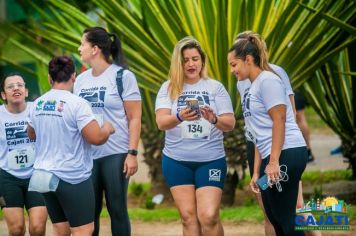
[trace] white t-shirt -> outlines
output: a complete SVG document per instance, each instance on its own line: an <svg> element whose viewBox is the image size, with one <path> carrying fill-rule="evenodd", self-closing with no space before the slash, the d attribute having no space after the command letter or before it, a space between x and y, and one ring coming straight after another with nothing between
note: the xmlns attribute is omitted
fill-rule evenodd
<svg viewBox="0 0 356 236"><path fill-rule="evenodd" d="M260 74L251 85L250 88L244 91L242 108L245 121L246 128L251 139L251 141L254 141L261 155L262 160L271 154L272 138L272 127L273 123L271 118L268 113L269 109L277 105L283 104L287 106L285 129L285 138L282 150L292 148L306 146L304 139L300 130L295 121L293 112L289 97L285 91L285 87L281 79L273 73L268 71L262 71Z"/></svg>
<svg viewBox="0 0 356 236"><path fill-rule="evenodd" d="M277 65L273 64L269 64L269 65L274 71L280 77L282 81L287 95L294 95L293 89L292 89L291 85L290 80L287 74L283 68ZM237 88L241 96L244 94L245 89L249 88L251 85L251 83L249 79L246 79L242 81L237 81ZM241 98L241 103L243 101Z"/></svg>
<svg viewBox="0 0 356 236"><path fill-rule="evenodd" d="M32 107L33 102L27 102L26 108L23 112L19 113L11 113L6 109L5 105L0 106L0 167L1 169L18 178L27 179L31 177L33 171L34 149L34 141L29 139L27 133L27 119L28 113ZM15 155L10 155L13 153Z"/></svg>
<svg viewBox="0 0 356 236"><path fill-rule="evenodd" d="M283 83L287 96L294 95L294 93L291 86L290 80L287 74L283 68L279 66L273 64L269 64L269 65L277 74L281 79ZM248 79L246 79L241 81L237 81L237 89L239 92L241 99L242 107L244 108L244 99L247 95L248 93L248 89L249 89L251 85L251 81ZM253 135L248 132L247 126L245 126L245 135L247 140L250 141L255 141L251 139L251 135ZM246 125L246 121L245 119L245 123Z"/></svg>
<svg viewBox="0 0 356 236"><path fill-rule="evenodd" d="M223 132L212 125L210 128L210 137L195 139L183 138L182 133L182 126L190 123L185 121L177 126L165 131L165 145L163 152L165 155L173 159L181 161L187 161L202 162L214 160L225 157L225 154L223 142ZM218 81L211 79L202 79L194 84L184 84L182 93L176 100L172 101L169 96L168 91L168 87L169 81L167 81L161 86L156 99L156 110L164 108L171 109L171 114L174 115L182 109L186 107L186 99L195 98L198 100L200 106L209 105L218 116L225 113L233 113L233 110L231 100L224 86ZM205 122L205 118L201 118Z"/></svg>
<svg viewBox="0 0 356 236"><path fill-rule="evenodd" d="M29 125L34 128L36 135L36 160L34 164L34 169L43 169L51 172L64 181L73 184L77 184L84 181L90 177L93 163L90 154L90 145L84 139L81 133L82 129L90 122L95 119L90 107L85 100L65 90L52 89L39 98L35 100L33 108L29 114Z"/></svg>
<svg viewBox="0 0 356 236"><path fill-rule="evenodd" d="M129 141L128 122L123 105L122 99L120 97L117 88L116 78L117 72L122 67L112 64L100 75L95 78L92 74L92 68L82 73L78 76L74 85L73 93L87 100L91 105L93 112L104 121L110 121L113 125L115 129L115 133L109 137L108 141L104 145L98 146L92 146L93 158L96 159L106 156L121 153L127 153ZM122 97L124 101L140 101L141 97L137 82L134 74L130 70L125 70L122 77L123 87Z"/></svg>

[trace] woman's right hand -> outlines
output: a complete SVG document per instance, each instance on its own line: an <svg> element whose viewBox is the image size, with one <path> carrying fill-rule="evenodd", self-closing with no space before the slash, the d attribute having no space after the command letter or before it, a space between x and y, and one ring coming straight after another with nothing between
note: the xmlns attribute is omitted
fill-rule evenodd
<svg viewBox="0 0 356 236"><path fill-rule="evenodd" d="M250 182L250 186L251 190L255 193L260 193L260 189L258 185L257 186L257 182L259 178L259 174L254 173L252 177Z"/></svg>
<svg viewBox="0 0 356 236"><path fill-rule="evenodd" d="M191 121L199 119L199 117L198 113L194 111L189 108L183 108L179 113L179 118L180 116L181 120L186 121L184 120L188 121Z"/></svg>

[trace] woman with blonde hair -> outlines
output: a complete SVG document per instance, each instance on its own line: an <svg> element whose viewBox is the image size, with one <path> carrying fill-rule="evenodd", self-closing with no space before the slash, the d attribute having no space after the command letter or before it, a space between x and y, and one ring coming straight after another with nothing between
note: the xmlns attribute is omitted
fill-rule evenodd
<svg viewBox="0 0 356 236"><path fill-rule="evenodd" d="M231 131L234 127L235 121L231 100L224 86L219 82L207 77L206 57L198 41L192 37L185 37L176 44L173 52L169 74L169 80L163 84L157 96L156 105L156 121L160 130L166 131L162 162L163 174L173 196L181 217L184 235L223 235L223 228L219 219L219 211L224 181L226 173L226 164L223 140L223 132Z"/></svg>

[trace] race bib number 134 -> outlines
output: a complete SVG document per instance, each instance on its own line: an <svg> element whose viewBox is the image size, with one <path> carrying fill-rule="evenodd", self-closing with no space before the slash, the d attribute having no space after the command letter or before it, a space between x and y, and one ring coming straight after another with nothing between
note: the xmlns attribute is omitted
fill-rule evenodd
<svg viewBox="0 0 356 236"><path fill-rule="evenodd" d="M211 129L211 125L208 121L203 118L200 119L195 121L186 121L182 122L180 126L181 128L181 132L182 138L193 139L209 139L210 137Z"/></svg>

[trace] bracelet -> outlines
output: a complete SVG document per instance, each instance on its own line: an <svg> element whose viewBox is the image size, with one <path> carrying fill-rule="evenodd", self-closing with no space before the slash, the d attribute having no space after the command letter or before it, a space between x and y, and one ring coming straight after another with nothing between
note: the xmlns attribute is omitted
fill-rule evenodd
<svg viewBox="0 0 356 236"><path fill-rule="evenodd" d="M178 111L176 114L177 119L181 122L183 122L183 121L180 117Z"/></svg>
<svg viewBox="0 0 356 236"><path fill-rule="evenodd" d="M214 125L217 124L218 120L218 117L216 115L215 118L216 118L214 122L210 123Z"/></svg>

